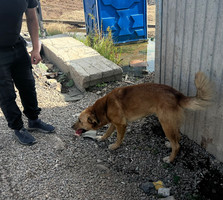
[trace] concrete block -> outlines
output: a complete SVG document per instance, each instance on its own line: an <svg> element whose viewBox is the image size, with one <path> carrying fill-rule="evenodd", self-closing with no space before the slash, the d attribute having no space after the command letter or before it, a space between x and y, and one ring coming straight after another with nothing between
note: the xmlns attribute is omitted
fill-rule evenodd
<svg viewBox="0 0 223 200"><path fill-rule="evenodd" d="M84 45L84 44L77 40L71 37L64 35L56 35L58 36L52 36L42 40L43 49L44 53L48 60L58 67L62 71L68 74L73 80L78 89L82 91L91 86L93 86L99 83L120 80L122 79L122 72L123 74L122 68L117 65L111 61L105 58L93 49Z"/></svg>

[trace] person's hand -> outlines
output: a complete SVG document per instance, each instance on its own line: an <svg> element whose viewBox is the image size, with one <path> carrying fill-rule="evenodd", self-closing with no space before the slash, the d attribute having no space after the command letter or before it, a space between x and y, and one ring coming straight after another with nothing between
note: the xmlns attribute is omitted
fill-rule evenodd
<svg viewBox="0 0 223 200"><path fill-rule="evenodd" d="M38 64L41 60L41 58L39 50L33 50L30 52L31 56L31 63L34 64Z"/></svg>

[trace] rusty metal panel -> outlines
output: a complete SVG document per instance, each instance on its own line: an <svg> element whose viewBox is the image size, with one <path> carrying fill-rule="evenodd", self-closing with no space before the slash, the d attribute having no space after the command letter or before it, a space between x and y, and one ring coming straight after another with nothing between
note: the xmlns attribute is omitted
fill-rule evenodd
<svg viewBox="0 0 223 200"><path fill-rule="evenodd" d="M194 85L194 77L196 72L200 70L206 74L214 84L215 92L215 96L213 105L204 111L193 112L187 111L186 116L185 123L181 130L182 132L202 146L220 160L223 161L223 1L219 0L214 0L210 1L206 0L167 0L157 0L157 8L156 23L159 25L156 28L156 38L155 81L159 83L170 85L186 95L194 96L196 93L196 89Z"/></svg>

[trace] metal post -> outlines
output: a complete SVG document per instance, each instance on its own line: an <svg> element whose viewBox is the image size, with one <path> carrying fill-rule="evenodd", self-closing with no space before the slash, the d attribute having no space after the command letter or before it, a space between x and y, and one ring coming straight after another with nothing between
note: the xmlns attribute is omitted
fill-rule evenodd
<svg viewBox="0 0 223 200"><path fill-rule="evenodd" d="M37 1L38 4L37 9L37 13L40 30L40 33L42 37L46 37L47 33L43 26L43 22L42 13L41 9L40 0Z"/></svg>

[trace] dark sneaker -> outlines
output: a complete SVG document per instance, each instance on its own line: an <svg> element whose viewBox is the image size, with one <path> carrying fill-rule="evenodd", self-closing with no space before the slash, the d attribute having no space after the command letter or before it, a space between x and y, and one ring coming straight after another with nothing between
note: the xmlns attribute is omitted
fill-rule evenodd
<svg viewBox="0 0 223 200"><path fill-rule="evenodd" d="M55 127L51 126L53 125L47 124L43 122L39 119L35 120L28 120L28 130L31 131L35 131L35 130L46 133L51 133L55 131Z"/></svg>
<svg viewBox="0 0 223 200"><path fill-rule="evenodd" d="M25 128L21 128L23 129L13 131L15 132L15 136L18 141L19 142L24 145L32 145L38 142L36 140Z"/></svg>

